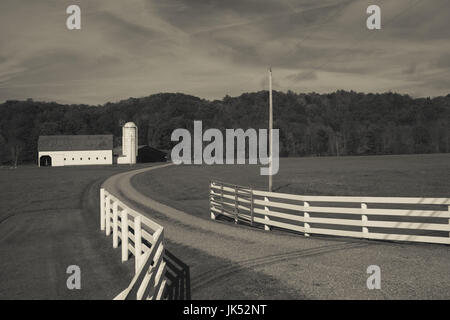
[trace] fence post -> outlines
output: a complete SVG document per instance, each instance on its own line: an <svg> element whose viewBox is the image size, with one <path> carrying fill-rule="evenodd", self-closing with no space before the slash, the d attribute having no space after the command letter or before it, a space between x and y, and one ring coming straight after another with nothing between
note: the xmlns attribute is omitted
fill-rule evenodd
<svg viewBox="0 0 450 320"><path fill-rule="evenodd" d="M310 235L307 231L310 227L309 223L306 222L309 217L310 217L309 213L305 211L304 214L304 235L305 237L309 237ZM305 201L304 203L304 207L306 211L309 206L309 203Z"/></svg>
<svg viewBox="0 0 450 320"><path fill-rule="evenodd" d="M142 241L141 236L141 216L138 216L134 218L134 230L135 258L135 272L137 272L139 268L140 264L140 260L142 251L142 247L141 245Z"/></svg>
<svg viewBox="0 0 450 320"><path fill-rule="evenodd" d="M210 213L210 217L213 221L214 220L216 219L216 215L213 211L213 205L211 201L211 200L215 200L215 199L212 194L213 188L212 190L213 182L210 182L209 189L209 201Z"/></svg>
<svg viewBox="0 0 450 320"><path fill-rule="evenodd" d="M223 183L221 183L221 213L223 216L223 210L224 212L223 207L224 200L223 197Z"/></svg>
<svg viewBox="0 0 450 320"><path fill-rule="evenodd" d="M104 188L101 188L100 191L100 227L102 231L105 230L105 192Z"/></svg>
<svg viewBox="0 0 450 320"><path fill-rule="evenodd" d="M111 223L111 205L110 200L111 200L109 195L107 195L106 198L106 212L105 216L106 222L106 235L108 236L110 235Z"/></svg>
<svg viewBox="0 0 450 320"><path fill-rule="evenodd" d="M254 220L254 201L253 194L253 190L252 188L250 189L251 195L251 208L250 206L251 212L251 226L253 226Z"/></svg>
<svg viewBox="0 0 450 320"><path fill-rule="evenodd" d="M271 230L271 227L269 225L265 224L264 226L264 230L269 231ZM270 221L270 219L268 215L264 215L264 220L269 221ZM268 212L270 211L268 206L266 206L265 205L264 210ZM270 202L269 201L268 197L264 197L264 201L266 202Z"/></svg>
<svg viewBox="0 0 450 320"><path fill-rule="evenodd" d="M118 203L119 202L115 201L113 203L113 248L117 248L118 246Z"/></svg>
<svg viewBox="0 0 450 320"><path fill-rule="evenodd" d="M238 212L239 214L238 209L239 211L238 206L238 192L236 184L235 187L235 218L234 216L235 224L239 223L238 222Z"/></svg>
<svg viewBox="0 0 450 320"><path fill-rule="evenodd" d="M123 209L121 212L121 236L122 256L122 262L124 262L128 260L128 216L127 209Z"/></svg>
<svg viewBox="0 0 450 320"><path fill-rule="evenodd" d="M369 238L368 232L368 228L367 225L368 219L367 215L363 214L362 215L361 217L362 221L362 228L363 238ZM362 213L365 213L365 211L367 208L367 204L365 203L361 203L361 209Z"/></svg>

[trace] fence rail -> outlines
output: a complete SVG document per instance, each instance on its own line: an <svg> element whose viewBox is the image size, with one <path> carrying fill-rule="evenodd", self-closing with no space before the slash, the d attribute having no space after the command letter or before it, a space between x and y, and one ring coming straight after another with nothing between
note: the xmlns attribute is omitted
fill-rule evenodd
<svg viewBox="0 0 450 320"><path fill-rule="evenodd" d="M237 223L241 221L264 226L265 231L275 227L300 232L307 236L311 234L318 234L384 240L391 240L450 244L450 198L419 198L397 197L359 197L337 196L307 196L261 191L246 187L234 185L218 181L211 181L209 198L211 219L215 219L221 215L231 218Z"/></svg>
<svg viewBox="0 0 450 320"><path fill-rule="evenodd" d="M122 262L128 261L130 252L135 258L135 274L129 286L113 299L117 300L143 299L152 300L159 300L163 298L165 293L166 285L165 272L166 274L166 263L163 258L164 254L164 231L163 227L137 212L126 205L116 197L103 188L100 188L100 222L101 230L105 230L107 237L112 233L113 247L118 248L120 242L122 253Z"/></svg>

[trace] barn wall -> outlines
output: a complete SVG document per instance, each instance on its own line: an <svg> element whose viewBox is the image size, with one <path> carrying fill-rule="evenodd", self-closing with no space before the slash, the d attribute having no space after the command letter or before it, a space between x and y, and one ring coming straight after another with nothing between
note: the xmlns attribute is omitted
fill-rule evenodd
<svg viewBox="0 0 450 320"><path fill-rule="evenodd" d="M63 151L43 152L39 152L39 160L42 156L49 155L52 159L52 166L60 166L83 165L111 165L113 162L113 157L112 150L90 150L88 151Z"/></svg>

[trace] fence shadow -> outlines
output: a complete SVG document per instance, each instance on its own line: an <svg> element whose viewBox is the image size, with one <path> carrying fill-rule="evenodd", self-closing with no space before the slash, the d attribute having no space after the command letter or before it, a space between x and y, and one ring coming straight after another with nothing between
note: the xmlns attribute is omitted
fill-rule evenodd
<svg viewBox="0 0 450 320"><path fill-rule="evenodd" d="M191 292L190 273L189 266L184 263L178 258L174 255L166 248L165 253L163 258L166 263L166 277L167 281L165 299L172 300L191 300Z"/></svg>

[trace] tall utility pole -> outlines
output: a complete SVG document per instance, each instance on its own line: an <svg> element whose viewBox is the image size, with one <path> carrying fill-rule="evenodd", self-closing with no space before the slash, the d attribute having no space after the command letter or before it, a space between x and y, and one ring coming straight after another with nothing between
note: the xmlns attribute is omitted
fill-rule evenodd
<svg viewBox="0 0 450 320"><path fill-rule="evenodd" d="M272 156L273 158L272 150L273 144L272 146L273 141L272 137L273 121L273 116L272 95L272 71L270 66L269 71L269 186L268 191L272 193Z"/></svg>

